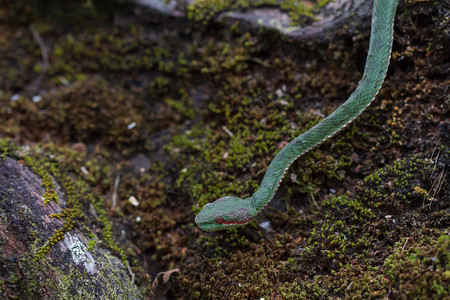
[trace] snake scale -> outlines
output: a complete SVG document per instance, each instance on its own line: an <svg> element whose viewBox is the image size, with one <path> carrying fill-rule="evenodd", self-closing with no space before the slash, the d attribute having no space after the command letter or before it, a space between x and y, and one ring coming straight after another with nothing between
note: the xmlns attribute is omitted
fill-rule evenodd
<svg viewBox="0 0 450 300"><path fill-rule="evenodd" d="M195 222L201 230L213 231L238 227L253 221L257 215L271 200L275 194L281 182L284 175L292 162L302 155L331 137L362 113L370 104L378 93L386 75L390 59L393 39L393 26L398 0L374 0L371 24L371 33L368 53L363 76L355 90L341 106L315 126L289 142L274 158L268 168L258 189L251 197L244 199L232 196L223 197L211 203L206 204L195 218Z"/></svg>

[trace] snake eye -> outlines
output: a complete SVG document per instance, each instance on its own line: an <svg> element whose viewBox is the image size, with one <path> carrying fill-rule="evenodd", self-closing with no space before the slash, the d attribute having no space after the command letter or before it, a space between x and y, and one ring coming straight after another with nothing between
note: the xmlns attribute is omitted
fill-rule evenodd
<svg viewBox="0 0 450 300"><path fill-rule="evenodd" d="M225 221L223 217L217 217L216 219L215 217L215 221L217 224L221 224L225 223Z"/></svg>

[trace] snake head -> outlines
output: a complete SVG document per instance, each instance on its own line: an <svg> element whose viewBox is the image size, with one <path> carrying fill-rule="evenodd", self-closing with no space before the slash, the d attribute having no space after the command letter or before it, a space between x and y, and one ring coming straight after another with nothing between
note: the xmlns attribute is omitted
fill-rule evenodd
<svg viewBox="0 0 450 300"><path fill-rule="evenodd" d="M200 212L195 218L195 222L199 228L205 231L214 231L235 228L251 222L257 216L257 211L253 208L249 199L243 199L231 196L227 196L219 199L211 203L206 204Z"/></svg>

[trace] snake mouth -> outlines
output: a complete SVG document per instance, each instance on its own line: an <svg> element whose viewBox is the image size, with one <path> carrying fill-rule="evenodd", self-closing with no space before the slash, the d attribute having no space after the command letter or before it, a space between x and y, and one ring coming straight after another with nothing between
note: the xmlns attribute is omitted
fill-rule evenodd
<svg viewBox="0 0 450 300"><path fill-rule="evenodd" d="M224 218L220 217L215 218L210 220L202 220L201 216L197 215L194 220L196 224L201 230L209 232L213 231L217 231L229 229L243 225L248 223L254 220L255 219L239 221L237 220L225 220Z"/></svg>
<svg viewBox="0 0 450 300"><path fill-rule="evenodd" d="M211 229L215 224L214 218L213 220L210 220L202 218L201 213L201 211L197 216L196 214L194 221L197 226L201 229L205 231L214 231Z"/></svg>
<svg viewBox="0 0 450 300"><path fill-rule="evenodd" d="M254 218L246 220L239 221L237 220L225 220L224 218L220 217L219 217L215 219L215 223L217 224L221 224L226 226L241 225L248 223L254 220Z"/></svg>
<svg viewBox="0 0 450 300"><path fill-rule="evenodd" d="M200 214L199 214L195 216L194 222L199 226L203 224L210 223L212 222L206 222L208 221L201 220L201 218Z"/></svg>

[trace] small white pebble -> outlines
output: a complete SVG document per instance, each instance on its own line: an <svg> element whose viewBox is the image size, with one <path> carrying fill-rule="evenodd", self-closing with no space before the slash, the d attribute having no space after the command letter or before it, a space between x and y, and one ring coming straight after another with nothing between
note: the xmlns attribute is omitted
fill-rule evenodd
<svg viewBox="0 0 450 300"><path fill-rule="evenodd" d="M127 126L128 131L129 130L133 129L136 125L136 122L133 122L131 123Z"/></svg>
<svg viewBox="0 0 450 300"><path fill-rule="evenodd" d="M280 100L279 103L284 106L286 106L290 103L285 100Z"/></svg>
<svg viewBox="0 0 450 300"><path fill-rule="evenodd" d="M295 182L297 179L297 175L295 174L291 174L291 176L290 177L292 182Z"/></svg>
<svg viewBox="0 0 450 300"><path fill-rule="evenodd" d="M42 96L40 95L36 95L32 97L32 102L37 103L41 101L42 100Z"/></svg>
<svg viewBox="0 0 450 300"><path fill-rule="evenodd" d="M275 92L275 93L278 98L281 98L283 95L283 91L281 89L277 89Z"/></svg>
<svg viewBox="0 0 450 300"><path fill-rule="evenodd" d="M336 192L336 190L335 189L331 189L330 187L330 193L335 194Z"/></svg>
<svg viewBox="0 0 450 300"><path fill-rule="evenodd" d="M85 166L83 166L80 168L81 172L85 175L88 175L89 173L89 172Z"/></svg>
<svg viewBox="0 0 450 300"><path fill-rule="evenodd" d="M130 196L128 200L132 205L137 207L139 205L139 201L137 200L135 196L131 195L133 196Z"/></svg>
<svg viewBox="0 0 450 300"><path fill-rule="evenodd" d="M14 102L19 100L20 98L21 97L17 94L14 95L9 99Z"/></svg>
<svg viewBox="0 0 450 300"><path fill-rule="evenodd" d="M270 221L263 221L263 222L259 224L260 227L266 230L270 229L271 227Z"/></svg>
<svg viewBox="0 0 450 300"><path fill-rule="evenodd" d="M136 222L140 222L141 221L141 217L139 216L136 217Z"/></svg>

